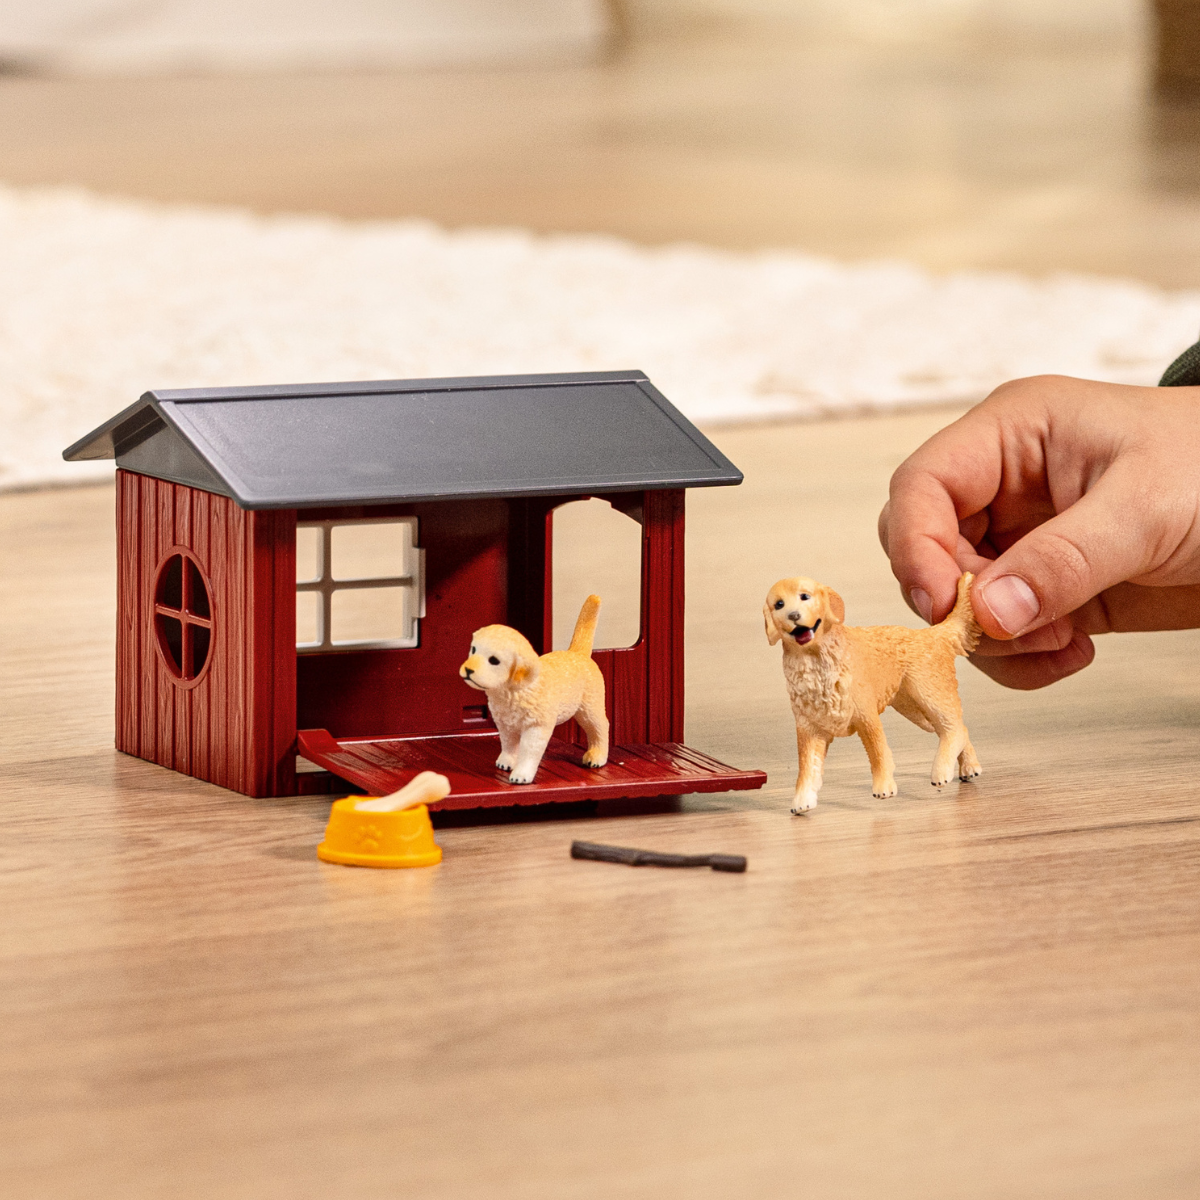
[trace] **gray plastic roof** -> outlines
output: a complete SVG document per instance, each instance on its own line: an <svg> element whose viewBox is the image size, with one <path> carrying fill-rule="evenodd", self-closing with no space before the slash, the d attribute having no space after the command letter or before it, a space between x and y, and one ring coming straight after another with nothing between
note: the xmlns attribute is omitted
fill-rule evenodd
<svg viewBox="0 0 1200 1200"><path fill-rule="evenodd" d="M63 452L68 461L115 458L120 467L230 496L243 508L285 508L495 496L571 494L738 484L740 471L637 371L617 372L152 391Z"/></svg>

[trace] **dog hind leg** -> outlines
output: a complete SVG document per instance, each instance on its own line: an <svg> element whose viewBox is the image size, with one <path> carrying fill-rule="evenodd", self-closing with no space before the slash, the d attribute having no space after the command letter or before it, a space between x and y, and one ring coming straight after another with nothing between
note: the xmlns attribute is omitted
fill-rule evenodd
<svg viewBox="0 0 1200 1200"><path fill-rule="evenodd" d="M982 769L968 735L963 749L958 758L959 779L965 781L977 777L982 774Z"/></svg>
<svg viewBox="0 0 1200 1200"><path fill-rule="evenodd" d="M910 675L892 702L892 707L926 730L938 734L939 742L931 773L931 785L941 788L956 778L970 778L982 772L969 739L955 682L914 681ZM948 670L954 670L951 658Z"/></svg>
<svg viewBox="0 0 1200 1200"><path fill-rule="evenodd" d="M576 715L576 719L588 738L588 745L582 761L584 766L597 769L604 766L608 762L610 725L604 709L604 697L602 689L598 697L593 694L586 695L582 704Z"/></svg>
<svg viewBox="0 0 1200 1200"><path fill-rule="evenodd" d="M893 698L890 703L892 708L927 733L935 733L936 729L925 713L913 698L902 689Z"/></svg>
<svg viewBox="0 0 1200 1200"><path fill-rule="evenodd" d="M939 736L939 744L935 757L931 775L931 784L936 787L943 787L958 775L956 768L959 757L964 751L968 741L966 728L960 718L956 721L947 715L938 714L933 720Z"/></svg>

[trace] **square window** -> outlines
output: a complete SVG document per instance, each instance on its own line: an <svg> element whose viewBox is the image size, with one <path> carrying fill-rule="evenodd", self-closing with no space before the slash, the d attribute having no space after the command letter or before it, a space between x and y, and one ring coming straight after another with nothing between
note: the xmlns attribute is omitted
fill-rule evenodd
<svg viewBox="0 0 1200 1200"><path fill-rule="evenodd" d="M335 647L356 643L398 641L410 639L415 632L409 608L409 589L402 587L337 589L332 595L331 629L331 643Z"/></svg>
<svg viewBox="0 0 1200 1200"><path fill-rule="evenodd" d="M304 522L297 525L297 649L302 653L355 648L415 648L419 643L418 621L424 616L423 552L417 545L417 521L413 517Z"/></svg>
<svg viewBox="0 0 1200 1200"><path fill-rule="evenodd" d="M332 578L339 582L344 581L403 577L409 574L413 543L413 529L409 522L373 522L368 524L351 524L335 525L332 530L331 556L332 560Z"/></svg>
<svg viewBox="0 0 1200 1200"><path fill-rule="evenodd" d="M296 579L298 583L319 581L321 577L322 527L313 525L297 526L296 543Z"/></svg>
<svg viewBox="0 0 1200 1200"><path fill-rule="evenodd" d="M321 593L314 591L300 591L296 597L296 640L298 646L311 647L320 646L322 640L321 633Z"/></svg>

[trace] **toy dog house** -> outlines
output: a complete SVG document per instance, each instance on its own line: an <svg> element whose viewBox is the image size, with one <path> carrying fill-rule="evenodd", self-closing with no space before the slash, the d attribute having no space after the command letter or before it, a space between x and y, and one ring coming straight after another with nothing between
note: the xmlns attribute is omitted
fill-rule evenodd
<svg viewBox="0 0 1200 1200"><path fill-rule="evenodd" d="M150 392L63 453L68 460L117 459L118 598L115 743L121 751L255 797L357 788L386 795L426 768L448 775L453 789L443 808L761 788L765 774L731 768L683 745L684 488L739 484L739 471L637 372L626 372ZM475 629L492 622L513 625L543 653L552 638L552 513L561 504L590 496L606 500L642 524L641 634L633 647L595 652L606 683L613 747L608 766L590 771L580 764L580 730L561 726L532 785L512 785L494 766L499 741L481 697L456 674ZM364 536L392 547L387 570L355 568ZM394 624L385 638L374 635L354 615L389 612Z"/></svg>

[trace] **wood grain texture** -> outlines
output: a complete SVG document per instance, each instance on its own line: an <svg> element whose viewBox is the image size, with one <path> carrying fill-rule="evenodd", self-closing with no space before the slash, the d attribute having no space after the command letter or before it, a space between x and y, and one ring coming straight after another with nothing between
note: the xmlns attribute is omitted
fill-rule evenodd
<svg viewBox="0 0 1200 1200"><path fill-rule="evenodd" d="M286 512L245 513L227 498L120 470L117 477L117 519L118 605L116 745L120 750L194 776L257 796L294 792L295 692L294 513ZM180 550L192 553L211 584L212 636L209 665L194 684L175 678L160 653L154 628L154 588L162 563Z"/></svg>
<svg viewBox="0 0 1200 1200"><path fill-rule="evenodd" d="M454 824L437 831L446 860L428 871L376 872L316 862L329 799L254 800L114 752L111 742L116 571L110 489L0 497L0 702L2 978L0 989L0 1163L7 1193L24 1200L381 1198L524 1200L875 1198L882 1200L1192 1200L1200 1174L1200 799L1192 782L1200 749L1200 635L1194 632L1102 638L1093 667L1041 694L1007 693L961 663L963 705L985 772L979 782L934 793L926 781L932 737L886 716L901 795L875 802L864 754L847 740L832 747L819 807L806 819L787 816L796 749L779 660L762 638L761 599L776 577L805 572L838 587L854 624L910 623L873 533L891 467L952 413L715 433L747 481L688 495L687 742L718 759L768 768L763 791L687 797L677 810ZM570 860L573 838L665 851L746 854L746 875L654 871Z"/></svg>
<svg viewBox="0 0 1200 1200"><path fill-rule="evenodd" d="M679 743L612 745L606 766L595 770L582 766L579 746L558 736L551 739L532 784L515 786L494 766L500 750L498 733L486 732L422 738L388 739L334 739L324 730L300 730L297 740L301 755L339 778L375 796L392 795L425 770L443 774L450 780L451 796L428 807L434 811L538 805L588 800L614 800L760 788L767 781L764 771L737 769Z"/></svg>

